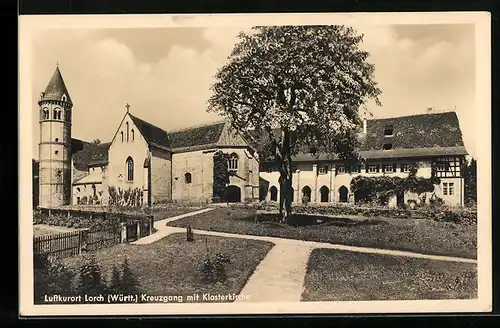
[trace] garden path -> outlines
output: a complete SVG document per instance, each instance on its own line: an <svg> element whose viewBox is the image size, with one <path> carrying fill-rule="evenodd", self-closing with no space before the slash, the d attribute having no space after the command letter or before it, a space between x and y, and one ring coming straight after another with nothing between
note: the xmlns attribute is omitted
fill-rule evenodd
<svg viewBox="0 0 500 328"><path fill-rule="evenodd" d="M249 299L242 298L236 302L263 302L267 301L294 302L300 302L309 256L313 249L318 248L338 249L346 251L409 257L436 260L469 263L477 263L475 259L424 254L412 252L343 245L264 236L246 235L193 229L193 233L199 235L205 235L266 241L276 244L258 266L241 291L241 295L248 295ZM155 222L155 227L158 231L153 234L132 243L138 245L149 244L174 233L184 233L186 228L172 227L165 225L169 222L213 210L212 207L160 220Z"/></svg>
<svg viewBox="0 0 500 328"><path fill-rule="evenodd" d="M167 225L169 222L187 217L196 215L210 211L211 211L215 208L206 208L199 210L195 211L160 220L154 222L154 227L157 231L150 235L131 243L135 245L141 245L150 244L159 240L173 233L176 233L180 231L170 229Z"/></svg>
<svg viewBox="0 0 500 328"><path fill-rule="evenodd" d="M292 244L283 244L278 244L272 248L264 259L258 266L240 293L240 295L248 296L248 298L240 298L234 302L300 302L303 289L306 270L309 257L313 248Z"/></svg>

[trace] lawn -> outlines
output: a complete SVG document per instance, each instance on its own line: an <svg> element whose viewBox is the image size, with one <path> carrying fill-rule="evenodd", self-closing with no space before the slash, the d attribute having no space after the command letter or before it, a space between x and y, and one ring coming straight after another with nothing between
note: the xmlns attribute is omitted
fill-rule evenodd
<svg viewBox="0 0 500 328"><path fill-rule="evenodd" d="M169 226L184 227L188 224L194 229L253 235L277 237L358 246L410 251L428 254L464 257L476 259L477 254L476 243L477 239L476 227L444 222L437 222L432 220L416 219L362 218L335 218L300 215L296 215L294 225L281 224L274 221L268 216L259 217L259 222L255 222L255 211L250 209L232 208L219 208L212 211L181 219L168 223ZM321 222L317 221L320 217Z"/></svg>
<svg viewBox="0 0 500 328"><path fill-rule="evenodd" d="M180 233L170 235L154 243L147 245L138 245L122 244L95 252L96 260L108 281L114 265L120 265L126 257L132 270L138 280L140 292L154 295L187 295L207 293L216 294L239 293L250 276L274 244L260 241L218 237L194 235L194 242L187 242L185 234ZM230 263L226 265L227 279L225 283L210 284L202 281L201 276L201 269L207 254L207 247L211 255L221 252L229 255ZM64 264L75 271L82 262L82 257L73 257L62 260Z"/></svg>
<svg viewBox="0 0 500 328"><path fill-rule="evenodd" d="M162 220L163 219L172 217L199 210L203 208L204 207L198 206L157 206L159 207L153 209L154 221Z"/></svg>
<svg viewBox="0 0 500 328"><path fill-rule="evenodd" d="M302 301L359 301L382 300L421 300L444 299L470 299L477 298L477 273L476 264L441 261L373 254L351 252L328 249L314 249L309 259L302 297Z"/></svg>

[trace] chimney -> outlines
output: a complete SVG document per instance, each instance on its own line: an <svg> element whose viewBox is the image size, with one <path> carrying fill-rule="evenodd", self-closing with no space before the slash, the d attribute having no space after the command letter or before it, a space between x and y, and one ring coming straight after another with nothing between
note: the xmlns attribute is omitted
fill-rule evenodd
<svg viewBox="0 0 500 328"><path fill-rule="evenodd" d="M366 134L367 132L367 121L366 117L364 118L363 119L363 133Z"/></svg>

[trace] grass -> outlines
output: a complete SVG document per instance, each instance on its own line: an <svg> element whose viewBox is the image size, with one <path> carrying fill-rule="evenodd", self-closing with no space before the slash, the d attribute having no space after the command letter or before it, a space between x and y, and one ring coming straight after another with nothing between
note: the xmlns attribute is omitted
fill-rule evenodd
<svg viewBox="0 0 500 328"><path fill-rule="evenodd" d="M158 206L158 208L153 208L154 221L162 220L163 219L172 217L199 210L203 208L204 207L198 206Z"/></svg>
<svg viewBox="0 0 500 328"><path fill-rule="evenodd" d="M261 215L258 224L255 220L256 212L250 209L232 208L219 208L212 211L181 219L168 223L169 226L184 227L188 224L194 229L263 236L268 236L367 247L410 251L428 254L464 257L475 259L477 255L476 240L477 242L476 227L429 220L417 219L361 218L332 218L319 216L295 215L294 225L281 224L273 221L272 215Z"/></svg>
<svg viewBox="0 0 500 328"><path fill-rule="evenodd" d="M358 253L328 249L314 249L309 259L302 297L302 301L359 301L382 300L422 300L445 299L472 299L477 298L477 272L475 264L431 260L375 254Z"/></svg>
<svg viewBox="0 0 500 328"><path fill-rule="evenodd" d="M138 245L122 244L95 252L96 260L108 281L114 265L120 265L126 257L138 281L140 292L152 295L187 295L207 293L216 294L239 293L258 264L274 245L268 242L209 236L194 235L194 242L186 242L186 236L182 233L177 233L168 236L154 243L147 245ZM229 255L231 263L226 265L227 282L213 285L205 283L201 280L201 269L207 253L207 245L211 255L221 252ZM82 263L82 256L63 259L63 263L75 272Z"/></svg>

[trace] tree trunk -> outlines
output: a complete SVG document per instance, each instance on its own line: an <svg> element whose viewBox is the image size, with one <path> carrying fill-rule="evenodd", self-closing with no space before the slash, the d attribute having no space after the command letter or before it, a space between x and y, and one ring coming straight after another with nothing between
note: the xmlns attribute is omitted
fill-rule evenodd
<svg viewBox="0 0 500 328"><path fill-rule="evenodd" d="M283 131L282 138L281 156L280 167L280 177L279 181L280 185L280 215L282 223L288 223L290 217L292 213L292 177L292 166L290 148L290 136L288 131Z"/></svg>

